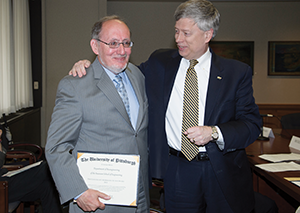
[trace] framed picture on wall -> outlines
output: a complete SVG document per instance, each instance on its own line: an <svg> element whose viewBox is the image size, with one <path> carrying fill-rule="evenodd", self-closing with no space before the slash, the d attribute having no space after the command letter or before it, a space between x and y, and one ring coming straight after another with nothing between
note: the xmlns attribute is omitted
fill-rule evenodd
<svg viewBox="0 0 300 213"><path fill-rule="evenodd" d="M300 75L300 41L281 41L269 41L268 46L268 75L275 76L293 76Z"/></svg>
<svg viewBox="0 0 300 213"><path fill-rule="evenodd" d="M254 42L252 41L211 41L209 46L210 46L215 53L220 56L231 59L235 59L250 65L253 71L254 51Z"/></svg>

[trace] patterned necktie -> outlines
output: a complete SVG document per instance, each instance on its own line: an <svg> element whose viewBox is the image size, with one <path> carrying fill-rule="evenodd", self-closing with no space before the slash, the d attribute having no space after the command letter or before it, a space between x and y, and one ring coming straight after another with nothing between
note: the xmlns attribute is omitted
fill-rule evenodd
<svg viewBox="0 0 300 213"><path fill-rule="evenodd" d="M199 103L198 98L199 100L198 91L198 83L197 74L194 68L194 67L198 62L197 60L193 59L194 60L190 60L190 66L187 71L185 79L184 91L183 112L182 124L181 143L181 151L190 162L197 154L198 154L199 150L198 146L190 142L190 141L183 133L189 128L194 126L198 126L198 113L199 108L198 107Z"/></svg>
<svg viewBox="0 0 300 213"><path fill-rule="evenodd" d="M114 80L113 78L113 80L116 84L116 88L119 93L120 96L123 102L126 109L127 113L130 119L130 108L129 101L126 89L125 88L123 83L122 78L120 75L116 75Z"/></svg>

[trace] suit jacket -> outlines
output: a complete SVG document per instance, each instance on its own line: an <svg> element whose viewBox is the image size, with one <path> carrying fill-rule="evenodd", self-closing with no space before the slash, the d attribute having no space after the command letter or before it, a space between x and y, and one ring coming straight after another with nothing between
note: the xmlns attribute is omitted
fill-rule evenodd
<svg viewBox="0 0 300 213"><path fill-rule="evenodd" d="M0 128L2 131L1 140L2 150L5 152L1 152L0 150L0 179L1 181L1 176L6 173L7 173L7 169L3 169L2 167L5 163L5 159L6 155L5 153L8 148L8 141L6 137L6 131L4 127L0 123Z"/></svg>
<svg viewBox="0 0 300 213"><path fill-rule="evenodd" d="M136 94L139 104L139 108L136 131L132 126L124 105L113 83L102 67L97 58L88 70L87 74L83 79L67 76L61 80L58 87L55 106L50 127L48 131L48 137L45 151L52 175L60 195L61 204L71 200L78 195L88 189L88 188L80 174L76 164L77 152L82 151L109 153L136 154L140 155L140 164L139 187L142 187L146 195L146 200L144 197L144 203L149 209L148 168L147 131L148 119L148 104L145 91L144 77L138 68L130 63L125 71L128 76ZM105 210L100 212L135 212L135 208L130 208L110 206L106 206ZM83 212L77 205L70 202L70 212Z"/></svg>
<svg viewBox="0 0 300 213"><path fill-rule="evenodd" d="M7 171L7 170L2 168L2 166L3 166L5 162L5 158L6 154L0 151L0 180L2 180L2 175L6 173Z"/></svg>
<svg viewBox="0 0 300 213"><path fill-rule="evenodd" d="M233 60L222 58L216 55L212 51L212 60L205 108L204 125L210 126L215 125L219 126L224 138L225 144L224 150L220 150L215 142L210 142L205 146L210 159L211 164L222 189L228 202L235 212L249 212L254 206L254 199L251 173L246 154L244 149L254 141L260 133L261 120L257 106L253 97L252 80L252 69L246 64ZM169 149L167 142L165 128L165 117L168 104L176 75L182 58L179 54L177 50L169 50L164 49L155 51L149 58L148 61L139 66L145 76L146 82L146 88L149 104L149 129L148 134L150 158L151 176L157 178L163 178L168 163Z"/></svg>

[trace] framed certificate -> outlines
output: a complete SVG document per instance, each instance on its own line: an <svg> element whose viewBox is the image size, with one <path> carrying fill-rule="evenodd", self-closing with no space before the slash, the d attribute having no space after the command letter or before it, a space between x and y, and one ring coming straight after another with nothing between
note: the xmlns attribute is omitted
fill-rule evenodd
<svg viewBox="0 0 300 213"><path fill-rule="evenodd" d="M79 151L77 157L77 165L79 169L80 173L88 187L92 189L97 190L111 196L111 200L106 200L99 198L101 202L108 205L136 206L137 202L138 179L139 173L139 167L140 157L139 155L115 154L99 153L83 152Z"/></svg>

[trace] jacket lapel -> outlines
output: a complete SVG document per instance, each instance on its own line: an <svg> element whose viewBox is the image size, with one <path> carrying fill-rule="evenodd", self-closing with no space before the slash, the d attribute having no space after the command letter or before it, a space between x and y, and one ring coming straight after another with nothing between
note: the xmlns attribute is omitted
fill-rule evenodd
<svg viewBox="0 0 300 213"><path fill-rule="evenodd" d="M127 75L134 90L136 96L138 100L139 105L139 109L137 121L136 126L136 130L138 130L142 122L143 117L144 113L144 101L143 99L144 95L140 93L145 90L138 87L140 86L137 84L138 80L136 78L133 74L129 67L127 67L127 69L125 71Z"/></svg>
<svg viewBox="0 0 300 213"><path fill-rule="evenodd" d="M219 99L220 90L225 88L222 88L222 81L223 77L221 72L223 68L221 66L218 60L218 58L211 50L212 54L212 58L210 74L208 86L206 102L205 111L204 121L204 125L211 125L211 121L212 112L216 109L214 108L219 107L216 103Z"/></svg>
<svg viewBox="0 0 300 213"><path fill-rule="evenodd" d="M95 75L95 80L98 80L97 86L104 94L112 104L127 122L131 125L131 123L122 100L115 87L113 83L99 62L97 58L92 65Z"/></svg>

